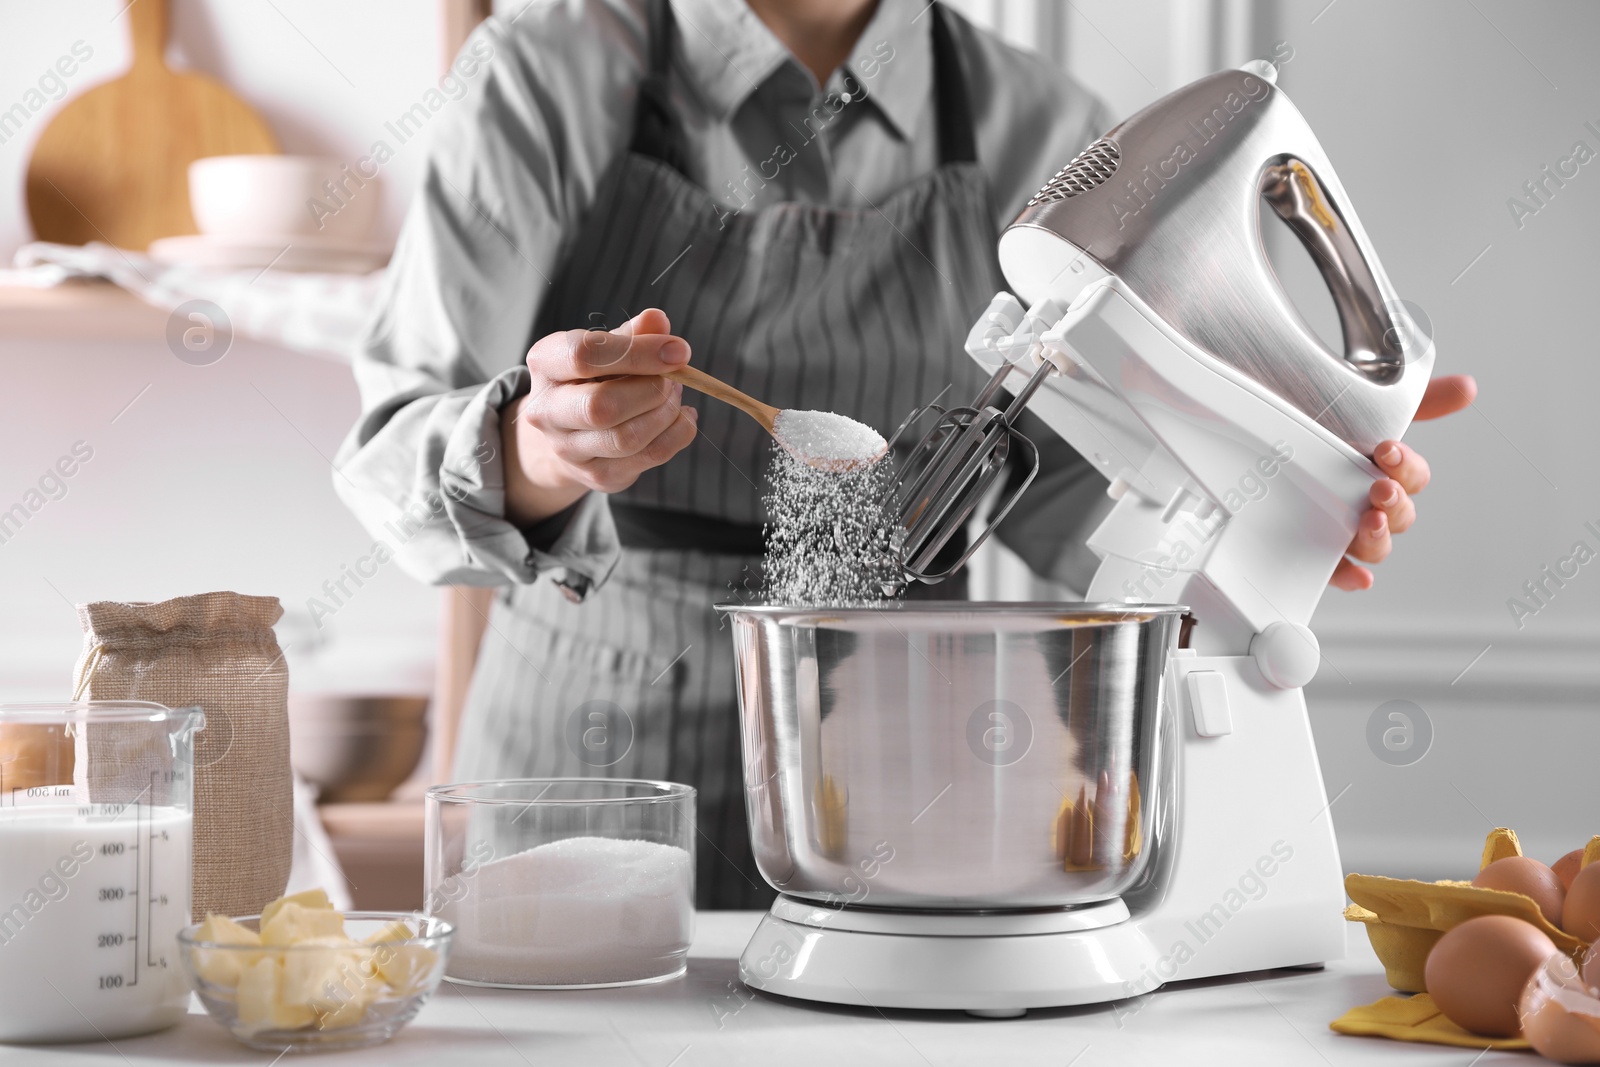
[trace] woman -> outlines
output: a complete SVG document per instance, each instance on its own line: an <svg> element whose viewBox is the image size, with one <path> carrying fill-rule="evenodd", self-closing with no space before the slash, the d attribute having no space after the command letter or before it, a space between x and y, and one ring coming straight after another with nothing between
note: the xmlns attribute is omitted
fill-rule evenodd
<svg viewBox="0 0 1600 1067"><path fill-rule="evenodd" d="M711 605L752 587L761 551L762 489L770 446L752 420L715 402L691 408L665 373L689 362L776 406L842 411L886 431L945 387L970 396L981 380L960 346L973 319L1003 282L994 256L997 234L1049 175L1111 124L1092 96L1038 58L1011 49L927 0L535 0L510 22L486 27L494 55L479 82L444 124L391 268L389 291L356 365L365 411L340 456L339 492L371 528L406 531L398 558L424 581L500 586L464 715L454 776L460 779L579 774L673 779L699 788L699 906L762 907L772 896L753 867L745 828L732 648ZM1038 423L1030 434L1045 453L1040 477L999 534L1038 572L1085 585L1083 537L1098 519L1104 481ZM1414 517L1409 495L1427 482L1427 465L1404 445L1378 449L1391 478L1378 483L1350 555L1374 563ZM1365 588L1371 574L1347 559L1334 583Z"/></svg>

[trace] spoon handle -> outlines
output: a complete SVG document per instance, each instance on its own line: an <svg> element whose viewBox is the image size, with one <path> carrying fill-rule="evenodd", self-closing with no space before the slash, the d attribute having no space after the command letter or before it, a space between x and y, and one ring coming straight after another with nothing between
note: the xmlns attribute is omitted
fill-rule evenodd
<svg viewBox="0 0 1600 1067"><path fill-rule="evenodd" d="M665 377L732 405L754 418L769 434L774 432L775 421L780 409L762 403L714 377L694 367L687 366L667 373Z"/></svg>

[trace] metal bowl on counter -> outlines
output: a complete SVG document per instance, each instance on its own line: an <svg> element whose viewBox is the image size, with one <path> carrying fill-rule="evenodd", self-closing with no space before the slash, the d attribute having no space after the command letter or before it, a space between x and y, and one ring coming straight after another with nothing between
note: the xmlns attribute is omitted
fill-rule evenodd
<svg viewBox="0 0 1600 1067"><path fill-rule="evenodd" d="M1186 609L1177 606L950 602L927 601L854 608L719 605L732 624L737 659L747 803L756 862L766 880L784 895L836 905L970 911L1064 907L1116 897L1136 885L1150 864L1173 764L1170 739L1162 740L1162 678Z"/></svg>
<svg viewBox="0 0 1600 1067"><path fill-rule="evenodd" d="M297 775L319 788L322 802L366 802L386 800L417 768L427 740L426 714L430 699L425 695L387 694L291 693L288 702L291 762Z"/></svg>

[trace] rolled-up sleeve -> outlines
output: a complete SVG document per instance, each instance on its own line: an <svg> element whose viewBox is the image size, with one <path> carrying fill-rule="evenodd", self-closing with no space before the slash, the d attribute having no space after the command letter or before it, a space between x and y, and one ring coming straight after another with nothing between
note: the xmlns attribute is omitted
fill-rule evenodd
<svg viewBox="0 0 1600 1067"><path fill-rule="evenodd" d="M470 39L454 67L462 97L443 101L431 121L432 147L392 260L378 307L352 359L363 411L335 458L335 490L372 535L388 545L403 569L423 582L486 586L529 582L548 572L579 596L605 580L621 553L604 495L588 494L557 532L523 530L506 519L500 411L529 391L525 359L533 328L579 220L592 206L601 171L621 148L639 74L643 27L614 20L598 27L583 23L581 7L535 4L534 13L515 28L491 18Z"/></svg>

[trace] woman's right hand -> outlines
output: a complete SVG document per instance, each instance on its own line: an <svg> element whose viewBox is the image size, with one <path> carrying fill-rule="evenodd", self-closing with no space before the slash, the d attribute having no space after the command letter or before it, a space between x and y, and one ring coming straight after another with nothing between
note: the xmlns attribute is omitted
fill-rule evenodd
<svg viewBox="0 0 1600 1067"><path fill-rule="evenodd" d="M643 471L667 462L691 442L697 430L697 412L681 404L682 386L662 376L687 364L690 352L687 342L671 334L667 316L659 309L648 309L614 331L572 330L545 336L535 343L525 359L531 375L530 394L502 410L501 433L505 463L507 519L524 528L564 510L590 491L613 493L631 486Z"/></svg>

